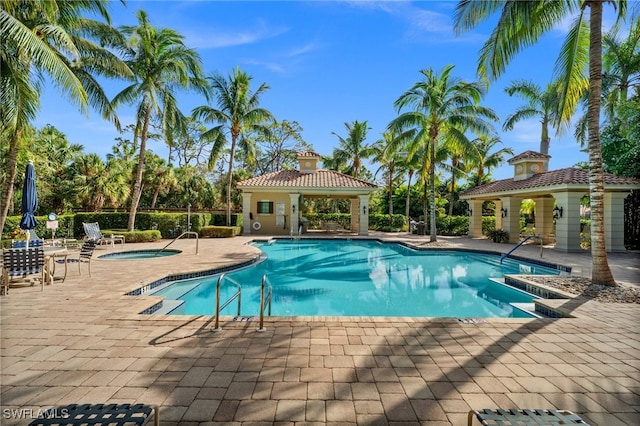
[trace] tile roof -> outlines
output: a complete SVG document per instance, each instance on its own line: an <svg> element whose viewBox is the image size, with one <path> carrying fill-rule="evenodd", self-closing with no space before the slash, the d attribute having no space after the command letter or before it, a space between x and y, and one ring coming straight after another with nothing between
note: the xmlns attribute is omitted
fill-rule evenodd
<svg viewBox="0 0 640 426"><path fill-rule="evenodd" d="M294 188L324 188L375 189L377 185L331 170L318 170L314 173L302 173L296 170L282 170L246 180L238 183L237 186L241 188L248 187Z"/></svg>
<svg viewBox="0 0 640 426"><path fill-rule="evenodd" d="M321 158L321 155L313 151L302 151L297 153L297 157L316 157Z"/></svg>
<svg viewBox="0 0 640 426"><path fill-rule="evenodd" d="M461 196L466 197L477 195L489 194L530 189L560 185L589 185L589 171L577 168L565 168L557 170L536 174L527 179L515 181L513 178L496 181L476 187L460 194ZM640 180L632 178L618 177L612 174L604 173L604 185L615 185L619 184L636 185L640 185Z"/></svg>
<svg viewBox="0 0 640 426"><path fill-rule="evenodd" d="M512 162L524 159L549 159L552 157L549 155L529 150L515 156L508 160L508 164L512 164Z"/></svg>

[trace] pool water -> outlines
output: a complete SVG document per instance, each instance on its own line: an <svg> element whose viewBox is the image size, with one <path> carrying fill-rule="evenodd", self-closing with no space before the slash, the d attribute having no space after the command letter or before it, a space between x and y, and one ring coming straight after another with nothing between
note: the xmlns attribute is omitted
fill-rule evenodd
<svg viewBox="0 0 640 426"><path fill-rule="evenodd" d="M175 255L181 253L181 250L168 249L164 250L156 249L150 249L148 250L138 250L118 252L110 253L103 255L99 256L100 259L115 260L126 260L147 259L165 257Z"/></svg>
<svg viewBox="0 0 640 426"><path fill-rule="evenodd" d="M318 240L298 239L255 243L268 256L264 262L226 274L242 285L242 302L241 315L258 315L259 309L261 278L266 273L273 287L272 316L398 316L421 317L532 317L527 313L515 307L511 303L531 303L535 296L490 280L502 278L504 274L522 273L533 274L558 274L558 270L508 259L500 264L499 256L461 251L418 251L399 244L365 240ZM215 291L218 275L178 281L152 293L185 302L169 313L175 314L212 315L215 311ZM221 289L221 304L236 292L236 287L225 281ZM236 300L222 311L221 315L237 315L237 304Z"/></svg>

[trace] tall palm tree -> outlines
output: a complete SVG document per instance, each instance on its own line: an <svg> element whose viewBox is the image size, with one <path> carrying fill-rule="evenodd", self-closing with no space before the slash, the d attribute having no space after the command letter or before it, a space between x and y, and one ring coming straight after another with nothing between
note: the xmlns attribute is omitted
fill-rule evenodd
<svg viewBox="0 0 640 426"><path fill-rule="evenodd" d="M608 264L604 231L604 175L599 130L600 124L602 77L602 22L603 0L576 0L540 2L513 0L498 2L487 0L460 0L456 8L455 27L458 32L471 29L487 19L495 12L500 11L500 18L496 27L480 52L478 71L481 76L492 80L498 78L505 70L511 59L521 50L537 42L541 35L550 30L564 19L578 13L561 49L556 68L557 78L562 81L560 116L563 120L571 117L583 93L588 90L588 110L587 114L590 192L592 221L591 232L592 282L609 286L616 284ZM619 18L625 17L627 7L627 0L610 1L617 9ZM589 70L587 79L584 72L587 65ZM586 13L587 7L589 11L588 24Z"/></svg>
<svg viewBox="0 0 640 426"><path fill-rule="evenodd" d="M87 154L78 158L72 166L75 171L74 181L76 190L76 195L83 208L89 211L100 211L107 202L113 206L118 206L129 194L128 175L122 172L121 168L117 167L117 160L110 160L106 163L96 154Z"/></svg>
<svg viewBox="0 0 640 426"><path fill-rule="evenodd" d="M391 122L390 128L402 131L412 128L416 131L408 155L413 156L422 145L426 146L424 164L428 166L430 217L430 241L437 241L436 230L435 177L437 146L438 141L445 138L450 141L463 141L467 139L462 129L468 130L481 134L489 133L493 130L491 125L487 120L497 121L497 115L491 109L481 106L480 103L485 91L483 86L476 82L469 83L452 76L453 64L443 68L439 74L432 69L420 70L423 79L417 82L396 100L395 105L399 111L410 106L412 110L403 113Z"/></svg>
<svg viewBox="0 0 640 426"><path fill-rule="evenodd" d="M230 142L230 151L227 175L226 202L227 226L231 226L232 186L235 155L238 148L244 149L248 159L253 160L252 155L255 151L254 135L260 135L266 138L270 135L269 122L274 120L272 114L266 109L259 107L261 97L270 87L263 82L254 92L250 86L253 78L236 66L228 77L216 73L209 77L218 108L207 105L195 108L192 113L195 119L202 119L204 123L219 123L202 134L205 140L214 141L209 160L209 166L213 167L226 145Z"/></svg>
<svg viewBox="0 0 640 426"><path fill-rule="evenodd" d="M560 102L557 84L555 83L548 84L544 92L541 87L530 81L515 81L504 89L511 96L518 95L528 101L527 105L518 107L514 113L508 116L503 125L503 130L508 131L513 130L515 124L519 121L536 117L540 118L541 128L541 139L539 153L548 154L551 139L549 132L550 127L559 128L560 124L558 110Z"/></svg>
<svg viewBox="0 0 640 426"><path fill-rule="evenodd" d="M402 159L402 155L398 150L402 145L403 140L402 135L392 131L387 131L382 134L382 138L377 141L371 146L372 160L376 163L380 164L378 171L384 170L389 196L388 206L389 224L391 227L393 220L393 204L394 184L398 177L397 165Z"/></svg>
<svg viewBox="0 0 640 426"><path fill-rule="evenodd" d="M108 24L85 17L94 14L109 23L108 2L103 0L67 1L38 1L4 0L0 5L0 76L0 141L9 145L7 168L0 199L0 231L4 226L14 186L18 152L21 146L24 132L37 114L44 73L74 103L86 112L90 106L95 109L104 117L119 125L115 112L94 76L100 74L112 77L126 77L131 75L130 71L114 54L91 41L110 37L113 30Z"/></svg>
<svg viewBox="0 0 640 426"><path fill-rule="evenodd" d="M513 156L515 152L510 148L502 148L494 152L490 152L494 146L501 142L498 137L484 136L480 136L472 141L474 152L470 158L472 167L475 171L474 175L470 180L473 186L478 186L484 184L490 175L493 169L503 164L506 160L506 155Z"/></svg>
<svg viewBox="0 0 640 426"><path fill-rule="evenodd" d="M206 93L207 86L203 77L200 57L196 51L187 47L184 42L184 37L170 28L157 28L151 25L145 12L141 10L137 14L138 26L124 26L120 28L121 37L114 41L114 47L120 50L125 61L134 73L135 80L116 95L113 100L115 105L128 104L137 104L135 138L139 138L138 166L133 188L128 226L129 231L133 231L135 226L135 218L141 195L146 146L149 135L149 128L152 118L156 118L163 123L162 130L166 139L170 139L171 129L183 115L179 111L175 95L178 90L196 89Z"/></svg>
<svg viewBox="0 0 640 426"><path fill-rule="evenodd" d="M348 167L346 173L360 179L363 165L362 161L373 154L371 148L365 142L369 128L367 120L359 122L356 120L351 123L344 123L348 136L344 138L336 133L332 132L339 140L339 147L333 150L333 156L338 163L347 163Z"/></svg>

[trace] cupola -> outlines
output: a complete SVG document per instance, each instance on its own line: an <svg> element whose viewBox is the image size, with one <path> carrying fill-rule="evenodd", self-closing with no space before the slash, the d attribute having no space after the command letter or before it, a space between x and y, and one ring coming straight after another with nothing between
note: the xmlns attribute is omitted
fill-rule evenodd
<svg viewBox="0 0 640 426"><path fill-rule="evenodd" d="M318 163L321 159L320 155L312 151L302 151L297 154L297 159L299 163L299 172L307 174L314 174L318 169Z"/></svg>
<svg viewBox="0 0 640 426"><path fill-rule="evenodd" d="M514 166L514 181L527 179L536 174L548 171L548 163L551 156L533 151L526 151L508 160L508 163Z"/></svg>

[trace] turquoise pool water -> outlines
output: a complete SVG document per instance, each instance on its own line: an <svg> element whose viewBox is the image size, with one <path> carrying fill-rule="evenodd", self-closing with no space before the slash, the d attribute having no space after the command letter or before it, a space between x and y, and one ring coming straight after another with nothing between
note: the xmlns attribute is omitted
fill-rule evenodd
<svg viewBox="0 0 640 426"><path fill-rule="evenodd" d="M181 250L168 249L164 250L156 249L150 249L148 250L138 250L110 253L103 255L99 256L100 259L115 260L129 260L157 258L175 255L181 253Z"/></svg>
<svg viewBox="0 0 640 426"><path fill-rule="evenodd" d="M402 245L368 240L317 240L299 239L255 243L267 256L266 260L253 266L226 274L242 284L242 306L241 315L258 316L261 279L265 273L273 287L272 316L399 316L422 317L532 317L527 313L514 307L511 303L531 303L534 296L490 280L509 273L558 274L558 270L506 258L501 266L498 256L459 251L417 251ZM213 315L215 311L215 291L218 275L174 282L150 294L185 302L169 313L174 314ZM221 301L227 300L236 290L235 286L226 283L221 289ZM237 315L237 304L234 300L221 314Z"/></svg>

